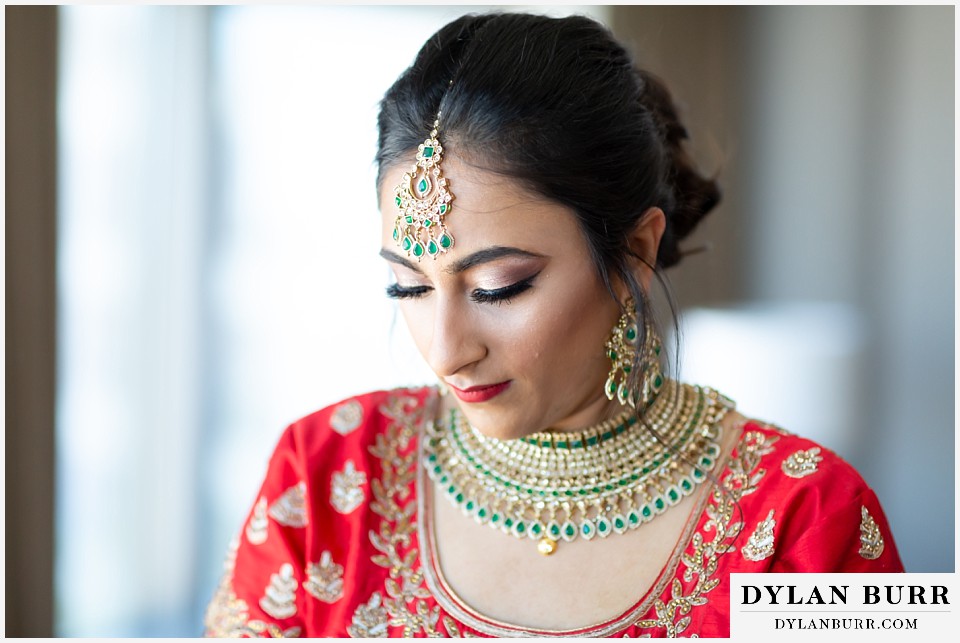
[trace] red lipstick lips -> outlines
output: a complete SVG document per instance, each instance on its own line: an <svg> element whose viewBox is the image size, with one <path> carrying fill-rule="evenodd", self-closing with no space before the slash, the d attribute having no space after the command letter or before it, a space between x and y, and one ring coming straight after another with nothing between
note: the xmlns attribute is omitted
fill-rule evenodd
<svg viewBox="0 0 960 643"><path fill-rule="evenodd" d="M459 389L451 385L450 386L456 396L462 401L469 403L478 403L487 401L498 395L509 387L511 381L506 381L497 384L481 386L471 387L467 389Z"/></svg>

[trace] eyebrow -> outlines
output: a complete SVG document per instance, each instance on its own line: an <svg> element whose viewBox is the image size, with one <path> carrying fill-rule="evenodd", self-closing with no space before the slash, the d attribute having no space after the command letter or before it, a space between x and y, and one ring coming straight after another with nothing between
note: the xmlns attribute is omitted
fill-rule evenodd
<svg viewBox="0 0 960 643"><path fill-rule="evenodd" d="M444 271L450 274L458 274L478 265L493 261L505 257L512 257L543 258L543 255L518 248L505 246L493 246L475 252L460 259L448 266ZM416 264L394 252L387 249L381 249L379 255L388 261L399 264L415 272L423 274Z"/></svg>

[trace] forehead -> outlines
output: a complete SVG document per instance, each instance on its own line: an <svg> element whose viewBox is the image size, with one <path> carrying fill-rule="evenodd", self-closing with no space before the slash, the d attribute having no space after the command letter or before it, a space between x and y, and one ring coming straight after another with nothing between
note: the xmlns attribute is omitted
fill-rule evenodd
<svg viewBox="0 0 960 643"><path fill-rule="evenodd" d="M501 174L480 168L453 155L446 155L442 163L442 170L453 198L449 215L445 215L444 222L457 241L451 254L457 255L495 245L510 245L538 251L563 250L560 246L581 245L587 250L574 213L570 208L533 193L519 182ZM393 250L392 232L398 212L394 200L394 190L413 165L413 153L410 162L394 165L384 173L379 198L383 227L383 246Z"/></svg>

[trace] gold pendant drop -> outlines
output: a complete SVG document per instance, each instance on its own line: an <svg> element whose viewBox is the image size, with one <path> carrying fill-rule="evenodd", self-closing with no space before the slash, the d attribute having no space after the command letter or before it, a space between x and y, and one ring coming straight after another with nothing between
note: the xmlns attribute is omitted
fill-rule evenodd
<svg viewBox="0 0 960 643"><path fill-rule="evenodd" d="M538 551L541 555L548 556L552 555L557 550L557 542L549 537L542 537L538 543L537 547Z"/></svg>

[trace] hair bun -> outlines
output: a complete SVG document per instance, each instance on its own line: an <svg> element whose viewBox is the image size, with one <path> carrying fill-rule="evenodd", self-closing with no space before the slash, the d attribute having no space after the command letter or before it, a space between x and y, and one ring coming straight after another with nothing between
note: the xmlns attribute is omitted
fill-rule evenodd
<svg viewBox="0 0 960 643"><path fill-rule="evenodd" d="M715 180L704 177L698 172L683 146L683 142L688 138L688 132L680 122L669 91L660 79L647 71L636 70L642 84L641 105L649 110L660 131L666 154L668 171L667 182L670 189L665 210L667 225L659 250L657 260L658 265L664 268L672 266L679 262L683 255L678 245L719 202L721 195L719 187Z"/></svg>

